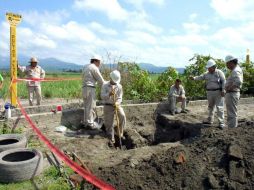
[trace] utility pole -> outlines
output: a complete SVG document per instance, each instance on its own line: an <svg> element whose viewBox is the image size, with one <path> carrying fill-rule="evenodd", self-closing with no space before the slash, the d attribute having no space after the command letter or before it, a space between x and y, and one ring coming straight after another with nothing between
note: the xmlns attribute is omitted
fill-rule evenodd
<svg viewBox="0 0 254 190"><path fill-rule="evenodd" d="M250 51L251 50L247 49L246 58L246 64L250 64Z"/></svg>
<svg viewBox="0 0 254 190"><path fill-rule="evenodd" d="M10 71L11 81L17 79L17 59L16 34L16 27L21 21L22 16L17 14L11 13L6 13L6 18L8 21L10 25ZM12 83L11 86L10 95L11 99L11 103L13 106L17 106L17 83Z"/></svg>

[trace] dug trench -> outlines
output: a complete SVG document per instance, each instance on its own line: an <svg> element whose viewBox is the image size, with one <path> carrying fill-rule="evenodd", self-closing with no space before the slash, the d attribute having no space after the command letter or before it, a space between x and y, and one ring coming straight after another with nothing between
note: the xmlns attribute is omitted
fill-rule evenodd
<svg viewBox="0 0 254 190"><path fill-rule="evenodd" d="M166 111L157 113L154 109L152 114L146 110L137 110L132 112L127 118L127 126L124 133L123 149L109 147L107 139L102 131L90 133L78 136L65 135L57 133L53 133L51 128L45 128L43 132L59 147L63 150L76 153L94 174L117 189L191 189L254 189L254 149L253 145L254 141L254 112L249 110L254 110L254 104L243 104L239 106L239 127L234 129L226 129L222 130L217 127L217 123L211 126L203 125L202 122L206 115L206 106L201 106L191 107L189 113L172 116L168 115ZM85 184L85 189L95 189L92 185Z"/></svg>

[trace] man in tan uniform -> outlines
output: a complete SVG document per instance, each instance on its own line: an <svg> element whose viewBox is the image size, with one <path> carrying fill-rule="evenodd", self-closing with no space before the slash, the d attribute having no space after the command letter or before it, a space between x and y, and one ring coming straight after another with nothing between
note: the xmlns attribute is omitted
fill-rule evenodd
<svg viewBox="0 0 254 190"><path fill-rule="evenodd" d="M96 107L96 83L98 82L101 86L104 82L104 80L99 70L99 67L101 63L101 57L97 55L96 55L91 58L90 64L84 69L83 74L83 84L82 88L84 107L84 123L85 127L87 127L91 129L95 129L94 118L95 113L94 110Z"/></svg>
<svg viewBox="0 0 254 190"><path fill-rule="evenodd" d="M101 97L103 101L104 107L104 123L106 130L106 131L109 136L111 143L115 143L114 134L114 115L116 112L119 120L120 136L123 137L123 130L125 126L126 122L126 119L125 114L123 109L120 105L122 101L123 92L122 87L120 83L121 75L120 77L120 72L116 70L115 70L110 73L110 81L103 84L101 92Z"/></svg>
<svg viewBox="0 0 254 190"><path fill-rule="evenodd" d="M239 67L238 63L238 59L231 55L229 55L225 57L225 61L227 65L227 67L231 72L226 81L225 90L226 88L226 95L225 99L227 112L227 123L228 127L234 128L232 127L237 127L238 123L237 116L237 108L240 97L240 91L243 81L243 72L241 68Z"/></svg>
<svg viewBox="0 0 254 190"><path fill-rule="evenodd" d="M185 91L182 85L181 86L181 81L180 79L176 79L175 84L171 86L168 96L169 103L170 109L170 113L171 115L175 115L176 110L176 106L177 102L181 102L183 104L181 105L182 111L180 112L184 113L187 113L186 109L185 111L186 106L186 102Z"/></svg>
<svg viewBox="0 0 254 190"><path fill-rule="evenodd" d="M41 79L45 78L45 72L39 65L38 67L38 62L37 58L33 57L30 60L30 65L26 66L22 66L18 65L18 67L20 71L25 73L27 78L34 78ZM37 105L40 105L41 103L42 96L41 93L41 86L39 81L28 81L27 84L29 99L29 105L32 106L33 106L33 102L34 94L35 93L37 101Z"/></svg>
<svg viewBox="0 0 254 190"><path fill-rule="evenodd" d="M224 122L224 106L225 86L225 77L224 73L220 70L216 68L216 63L214 60L210 59L207 63L206 69L207 68L208 70L209 71L199 76L194 77L190 77L190 79L195 80L205 80L206 82L206 87L208 103L208 116L207 121L202 122L205 124L212 124L214 119L214 115L215 107L216 105L217 110L217 114L219 122L219 127L221 128L225 127Z"/></svg>

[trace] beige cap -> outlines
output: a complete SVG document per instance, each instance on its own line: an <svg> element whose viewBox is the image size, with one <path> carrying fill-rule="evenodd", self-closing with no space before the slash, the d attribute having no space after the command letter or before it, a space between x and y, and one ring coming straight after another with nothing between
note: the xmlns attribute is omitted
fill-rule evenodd
<svg viewBox="0 0 254 190"><path fill-rule="evenodd" d="M36 59L38 58L32 57L29 62L30 63L37 63L40 62Z"/></svg>

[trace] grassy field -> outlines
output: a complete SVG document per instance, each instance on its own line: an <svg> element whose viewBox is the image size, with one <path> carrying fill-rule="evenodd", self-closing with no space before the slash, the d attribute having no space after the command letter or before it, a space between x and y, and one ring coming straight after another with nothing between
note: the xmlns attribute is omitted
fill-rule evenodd
<svg viewBox="0 0 254 190"><path fill-rule="evenodd" d="M79 73L52 73L46 75L46 78L66 78L64 79L71 78L80 78L77 80L64 81L46 82L42 82L41 86L42 88L42 96L45 98L80 98L81 96L81 84L82 86L81 78L81 74ZM4 77L4 85L0 95L4 99L9 96L9 92L10 78L7 74ZM18 85L18 97L21 98L27 98L28 96L26 84L25 82L19 82Z"/></svg>
<svg viewBox="0 0 254 190"><path fill-rule="evenodd" d="M45 98L81 98L82 96L81 87L82 89L81 73L48 73L50 74L46 74L46 78L66 78L64 79L73 78L80 78L77 80L64 81L48 82L43 82L41 83L42 91L42 96ZM9 97L9 91L10 79L9 75L5 74L4 75L4 86L0 93L0 97L4 99ZM21 98L27 98L28 96L26 84L25 82L19 82L18 85L18 97ZM159 74L151 74L150 77L154 80L158 79Z"/></svg>

